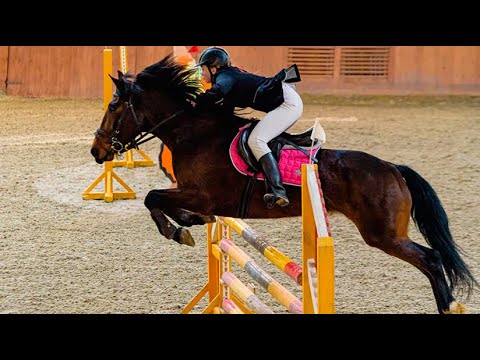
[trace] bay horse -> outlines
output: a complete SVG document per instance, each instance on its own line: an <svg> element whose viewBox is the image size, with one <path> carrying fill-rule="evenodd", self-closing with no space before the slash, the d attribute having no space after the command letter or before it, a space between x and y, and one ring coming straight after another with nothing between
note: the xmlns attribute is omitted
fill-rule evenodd
<svg viewBox="0 0 480 360"><path fill-rule="evenodd" d="M95 134L91 152L97 163L113 160L115 153L122 153L127 146L137 146L136 137L150 134L159 138L172 152L173 166L178 188L150 190L144 202L161 234L182 244L193 246L195 242L186 227L215 221L215 215L236 217L248 177L238 172L232 164L228 149L240 128L255 120L241 117L233 111L218 111L203 113L188 110L186 99L193 98L202 91L200 81L193 76L195 70L176 63L171 53L158 62L147 67L135 77L118 71L118 79L111 77L116 86L116 91ZM316 156L327 211L342 213L355 224L366 243L411 264L422 272L430 281L439 313L464 312L466 307L456 301L453 294L466 292L468 296L478 284L460 254L460 250L454 241L450 232L446 213L435 191L427 181L409 167L388 162L361 151L347 150L321 149ZM301 215L301 187L286 185L290 206L268 209L263 199L265 186L254 186L247 218L281 218ZM431 248L413 242L408 235L410 216ZM175 221L179 226L172 225L166 215Z"/></svg>

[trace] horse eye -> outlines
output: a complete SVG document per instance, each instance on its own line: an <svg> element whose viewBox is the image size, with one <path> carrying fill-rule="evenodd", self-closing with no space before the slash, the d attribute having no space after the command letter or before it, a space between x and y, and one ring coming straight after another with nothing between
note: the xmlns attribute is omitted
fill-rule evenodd
<svg viewBox="0 0 480 360"><path fill-rule="evenodd" d="M112 104L108 106L108 109L113 112L115 111L117 107L115 107L117 106Z"/></svg>

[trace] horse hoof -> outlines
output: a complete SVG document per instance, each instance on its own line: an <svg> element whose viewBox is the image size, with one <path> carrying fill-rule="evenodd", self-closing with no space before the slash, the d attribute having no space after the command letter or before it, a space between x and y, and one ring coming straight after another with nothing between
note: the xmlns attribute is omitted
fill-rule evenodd
<svg viewBox="0 0 480 360"><path fill-rule="evenodd" d="M446 314L468 314L468 311L465 305L462 304L455 301L451 303L449 307L449 310L443 312Z"/></svg>
<svg viewBox="0 0 480 360"><path fill-rule="evenodd" d="M215 223L217 219L216 218L214 215L206 215L208 216L203 216L203 221L204 219L205 223Z"/></svg>
<svg viewBox="0 0 480 360"><path fill-rule="evenodd" d="M191 246L195 246L195 242L188 229L181 227L175 232L173 239L175 241L179 243L180 244Z"/></svg>

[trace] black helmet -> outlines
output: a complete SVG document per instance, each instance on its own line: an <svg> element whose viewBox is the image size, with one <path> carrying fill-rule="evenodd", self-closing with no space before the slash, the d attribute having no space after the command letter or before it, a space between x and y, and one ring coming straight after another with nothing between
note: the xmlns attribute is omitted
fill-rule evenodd
<svg viewBox="0 0 480 360"><path fill-rule="evenodd" d="M231 65L230 57L228 53L225 49L218 47L209 47L201 53L197 66L205 65L210 66L222 67Z"/></svg>

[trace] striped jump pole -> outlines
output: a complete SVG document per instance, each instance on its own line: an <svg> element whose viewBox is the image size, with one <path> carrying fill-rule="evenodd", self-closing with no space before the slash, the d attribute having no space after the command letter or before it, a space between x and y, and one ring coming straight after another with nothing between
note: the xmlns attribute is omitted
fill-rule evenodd
<svg viewBox="0 0 480 360"><path fill-rule="evenodd" d="M224 272L221 278L225 285L229 287L236 296L245 304L257 314L274 314L274 312L266 305L246 286L231 272Z"/></svg>
<svg viewBox="0 0 480 360"><path fill-rule="evenodd" d="M224 299L222 302L222 307L224 311L228 314L244 314L244 312L230 299Z"/></svg>
<svg viewBox="0 0 480 360"><path fill-rule="evenodd" d="M242 269L256 281L276 299L292 313L297 314L302 314L303 312L302 302L292 294L256 263L254 261L229 239L222 239L219 244L220 245L220 249L228 255L238 263Z"/></svg>
<svg viewBox="0 0 480 360"><path fill-rule="evenodd" d="M237 262L242 269L254 279L276 299L291 312L297 314L334 314L334 248L317 168L315 164L302 165L302 260L303 270L290 259L272 246L241 220L218 216L215 224L207 223L207 245L208 281L198 293L180 313L184 314L189 313L204 296L208 295L208 304L202 313L209 314L274 313L260 299L231 272L231 261ZM280 269L302 285L302 302L293 295L263 270L247 255L231 241L231 228L235 231ZM301 281L297 280L301 275Z"/></svg>
<svg viewBox="0 0 480 360"><path fill-rule="evenodd" d="M245 240L256 249L265 257L269 260L283 272L293 279L297 284L302 285L302 267L295 263L295 262L278 250L272 245L262 236L256 232L243 221L242 220L228 217L219 217L220 220L233 229Z"/></svg>

